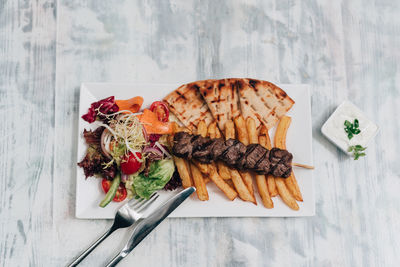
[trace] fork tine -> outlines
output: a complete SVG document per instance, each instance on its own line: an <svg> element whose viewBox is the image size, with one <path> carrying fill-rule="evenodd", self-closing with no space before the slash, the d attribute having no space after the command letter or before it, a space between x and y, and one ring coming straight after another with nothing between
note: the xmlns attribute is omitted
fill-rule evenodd
<svg viewBox="0 0 400 267"><path fill-rule="evenodd" d="M150 197L150 198L144 201L143 201L139 204L134 207L135 209L139 209L147 202L151 200L156 196L157 196L156 192L154 192Z"/></svg>
<svg viewBox="0 0 400 267"><path fill-rule="evenodd" d="M157 195L157 192L153 192L153 195L152 193L149 199L149 200L153 198L153 197Z"/></svg>
<svg viewBox="0 0 400 267"><path fill-rule="evenodd" d="M128 204L131 206L136 204L140 199L134 198L132 198L132 199L128 201Z"/></svg>
<svg viewBox="0 0 400 267"><path fill-rule="evenodd" d="M130 200L129 199L128 203L127 203L130 208L140 208L141 205L138 205L141 203L146 199L142 198L134 198ZM149 200L156 195L157 192L155 192L150 196Z"/></svg>
<svg viewBox="0 0 400 267"><path fill-rule="evenodd" d="M137 202L131 205L130 204L131 208L135 208L134 209L139 207L140 206L140 202L141 203L146 199L143 198L141 198L137 200Z"/></svg>
<svg viewBox="0 0 400 267"><path fill-rule="evenodd" d="M151 198L140 206L138 210L138 212L142 212L143 211L152 203L160 196L158 194L156 195L152 198Z"/></svg>

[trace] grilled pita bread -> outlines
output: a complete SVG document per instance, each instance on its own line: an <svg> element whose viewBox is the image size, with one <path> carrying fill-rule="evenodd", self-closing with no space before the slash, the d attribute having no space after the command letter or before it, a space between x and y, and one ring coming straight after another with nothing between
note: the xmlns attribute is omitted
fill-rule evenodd
<svg viewBox="0 0 400 267"><path fill-rule="evenodd" d="M183 85L164 98L164 101L168 103L170 110L180 121L185 126L191 130L195 130L198 123L204 119L207 125L215 119L218 123L219 128L223 133L227 119L231 120L241 114L245 119L250 117L255 120L257 128L263 123L268 129L273 128L277 122L292 106L294 102L282 89L271 83L266 81L252 79L230 78L232 79L210 80L199 81Z"/></svg>
<svg viewBox="0 0 400 267"><path fill-rule="evenodd" d="M239 83L238 92L239 92L241 109L244 117L250 116L251 117L256 117L269 129L273 128L279 119L293 106L294 102L283 90L270 82L252 79L243 79L243 82Z"/></svg>
<svg viewBox="0 0 400 267"><path fill-rule="evenodd" d="M239 99L237 91L238 83L237 85L238 79L224 79L220 80L207 80L203 85L198 88L200 92L207 104L215 120L216 120L221 131L224 132L225 124L227 120L230 120L240 115Z"/></svg>
<svg viewBox="0 0 400 267"><path fill-rule="evenodd" d="M201 94L199 92L199 87L203 85L207 81L200 81L196 82L190 83L181 86L163 99L169 105L169 109L180 121L184 126L188 128L192 131L196 129L198 124L201 120L205 121L207 125L213 121L213 117L207 105L202 98Z"/></svg>
<svg viewBox="0 0 400 267"><path fill-rule="evenodd" d="M247 100L242 100L239 93L240 110L242 115L245 120L249 117L253 118L256 124L256 128L259 129L260 125L262 125L261 115L257 113L250 104ZM242 88L249 86L248 80L246 79L237 79L236 84L237 82L237 87L238 91Z"/></svg>

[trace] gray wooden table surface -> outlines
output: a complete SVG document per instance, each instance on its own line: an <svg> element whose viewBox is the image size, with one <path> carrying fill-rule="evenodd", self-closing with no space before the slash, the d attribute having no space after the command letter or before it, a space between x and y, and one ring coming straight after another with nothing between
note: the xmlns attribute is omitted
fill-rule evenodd
<svg viewBox="0 0 400 267"><path fill-rule="evenodd" d="M205 78L232 77L254 77L278 83L305 83L310 85L312 94L313 148L316 184L316 216L308 218L239 218L169 219L159 226L120 266L398 266L400 259L400 140L399 136L400 94L400 1L272 1L160 1L142 1L0 0L0 230L0 266L63 266L107 228L110 222L103 220L79 220L74 218L78 96L80 83L85 81L108 82L130 82L134 81L182 83ZM380 127L380 132L367 151L367 157L354 162L321 136L320 127L335 107L345 99L351 100L367 113ZM121 231L107 241L85 260L82 266L101 266L122 246L125 232Z"/></svg>

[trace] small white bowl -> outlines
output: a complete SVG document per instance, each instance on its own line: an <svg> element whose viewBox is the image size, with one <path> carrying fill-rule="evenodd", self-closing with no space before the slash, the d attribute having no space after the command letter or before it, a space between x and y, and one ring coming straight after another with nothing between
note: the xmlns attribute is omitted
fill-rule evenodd
<svg viewBox="0 0 400 267"><path fill-rule="evenodd" d="M352 103L348 101L344 101L343 103L339 105L336 109L324 124L321 129L322 134L341 149L344 152L348 155L352 155L352 153L347 151L349 147L355 145L360 145L364 147L367 147L370 141L374 138L378 131L378 127L372 120L368 119L364 113ZM362 131L358 134L353 136L353 138L349 140L346 132L344 124L345 120L347 120L352 123L353 123L356 118L359 122L359 129Z"/></svg>

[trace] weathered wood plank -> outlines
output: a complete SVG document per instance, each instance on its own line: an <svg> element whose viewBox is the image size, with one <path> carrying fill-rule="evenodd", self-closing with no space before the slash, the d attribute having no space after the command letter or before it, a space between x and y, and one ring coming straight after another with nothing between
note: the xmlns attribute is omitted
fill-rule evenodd
<svg viewBox="0 0 400 267"><path fill-rule="evenodd" d="M56 19L55 14L55 1L0 1L0 7L0 107L1 133L0 164L0 193L0 266L45 266L53 254L52 247L48 246L43 250L44 244L51 244L53 229L53 175L54 114L55 60Z"/></svg>
<svg viewBox="0 0 400 267"><path fill-rule="evenodd" d="M400 141L398 137L400 106L399 82L400 8L397 2L335 1L321 3L317 1L231 1L227 2L194 0L188 1L73 1L59 0L56 13L53 1L25 2L0 2L0 81L2 128L1 158L0 203L0 266L22 265L43 266L65 264L101 233L110 222L74 219L77 115L79 84L85 81L131 82L138 81L182 83L198 79L243 76L265 79L278 83L309 83L312 87L313 144L315 164L317 214L314 218L278 219L256 218L168 219L120 265L178 266L392 266L400 260L400 235L397 230L400 222L398 195L400 173L399 160ZM381 126L381 131L367 151L368 156L355 163L320 135L320 127L332 111L344 98L353 101ZM96 250L83 264L89 267L104 264L120 246L125 232L121 231ZM57 51L55 51L55 17L57 13Z"/></svg>

